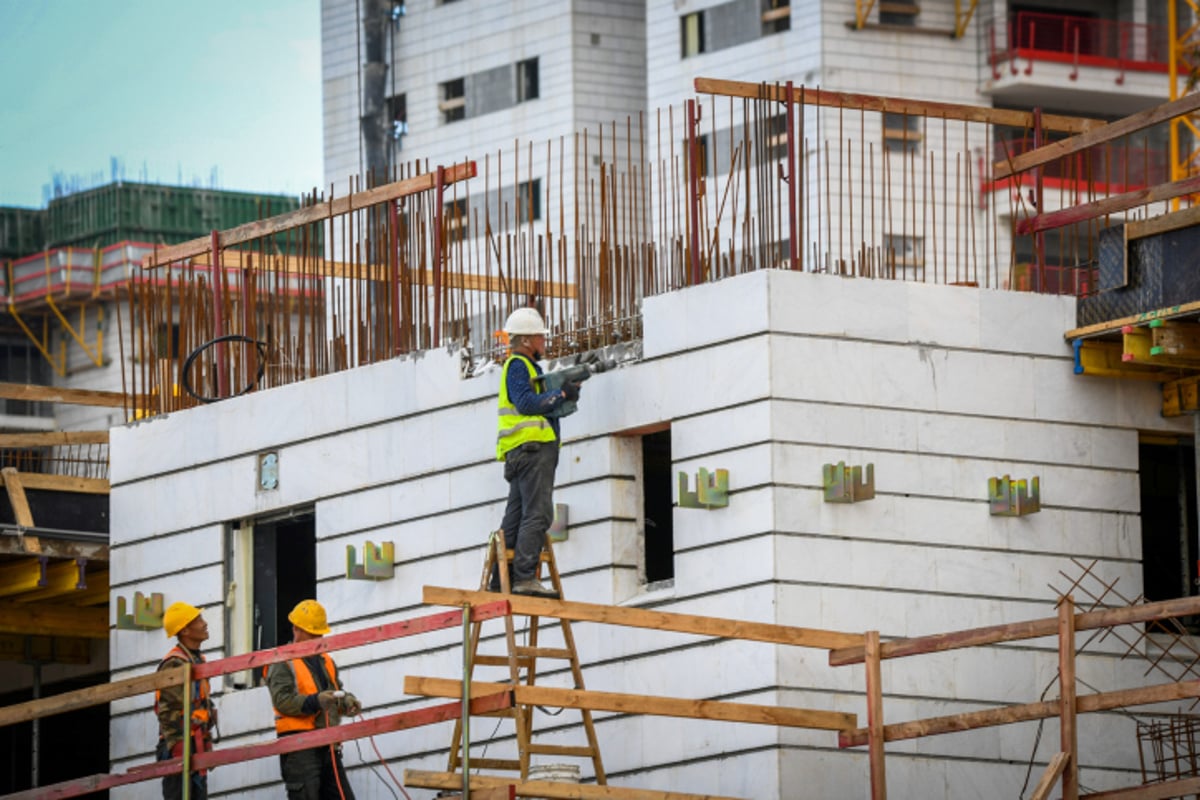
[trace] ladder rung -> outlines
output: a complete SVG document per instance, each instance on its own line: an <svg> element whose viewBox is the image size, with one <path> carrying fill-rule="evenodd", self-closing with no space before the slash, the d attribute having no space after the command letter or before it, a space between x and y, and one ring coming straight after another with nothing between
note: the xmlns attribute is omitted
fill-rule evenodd
<svg viewBox="0 0 1200 800"><path fill-rule="evenodd" d="M582 746L546 745L529 743L527 750L532 754L581 757L589 758L594 756L594 751L592 747Z"/></svg>
<svg viewBox="0 0 1200 800"><path fill-rule="evenodd" d="M569 649L561 648L550 648L519 646L516 649L518 656L565 659L570 660L575 656Z"/></svg>
<svg viewBox="0 0 1200 800"><path fill-rule="evenodd" d="M540 554L540 561L544 563L548 562L550 555L548 551L542 550ZM515 557L515 552L511 549L506 549L505 556L507 561L512 561Z"/></svg>
<svg viewBox="0 0 1200 800"><path fill-rule="evenodd" d="M521 767L520 761L511 759L497 759L479 758L471 757L469 766L473 769L504 770L520 772Z"/></svg>
<svg viewBox="0 0 1200 800"><path fill-rule="evenodd" d="M509 657L496 655L476 655L472 662L478 666L509 666ZM531 658L527 656L521 656L519 655L517 659L519 665L527 667Z"/></svg>

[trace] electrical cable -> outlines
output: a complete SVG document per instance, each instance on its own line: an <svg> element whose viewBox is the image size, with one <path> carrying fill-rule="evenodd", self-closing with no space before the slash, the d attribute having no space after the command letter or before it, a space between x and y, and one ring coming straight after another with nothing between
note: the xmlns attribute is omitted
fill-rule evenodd
<svg viewBox="0 0 1200 800"><path fill-rule="evenodd" d="M227 334L210 340L202 344L190 353L183 366L181 379L183 388L190 396L202 403L211 403L228 398L204 396L197 393L192 387L190 378L191 366L201 353L210 347L225 342L239 342L255 345L258 351L258 369L254 378L243 389L230 396L235 397L243 395L254 389L262 379L265 373L267 357L267 343L241 334Z"/></svg>

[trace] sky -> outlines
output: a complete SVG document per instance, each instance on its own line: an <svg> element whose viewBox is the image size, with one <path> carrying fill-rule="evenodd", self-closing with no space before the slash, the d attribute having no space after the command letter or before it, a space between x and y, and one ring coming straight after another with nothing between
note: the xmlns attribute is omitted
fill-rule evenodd
<svg viewBox="0 0 1200 800"><path fill-rule="evenodd" d="M296 195L322 185L322 132L319 0L0 0L0 206L44 207L55 185L89 188L115 179Z"/></svg>

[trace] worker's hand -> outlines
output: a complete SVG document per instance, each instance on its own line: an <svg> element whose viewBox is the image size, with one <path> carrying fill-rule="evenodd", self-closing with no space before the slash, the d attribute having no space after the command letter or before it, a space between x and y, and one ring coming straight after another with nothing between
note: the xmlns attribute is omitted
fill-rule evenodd
<svg viewBox="0 0 1200 800"><path fill-rule="evenodd" d="M318 700L321 710L327 712L336 711L339 706L339 699L333 690L325 690L318 693Z"/></svg>
<svg viewBox="0 0 1200 800"><path fill-rule="evenodd" d="M562 389L565 401L578 401L580 394L580 383L570 382L564 384Z"/></svg>
<svg viewBox="0 0 1200 800"><path fill-rule="evenodd" d="M356 716L361 712L361 704L352 693L347 692L340 700L339 709L340 713L351 717Z"/></svg>

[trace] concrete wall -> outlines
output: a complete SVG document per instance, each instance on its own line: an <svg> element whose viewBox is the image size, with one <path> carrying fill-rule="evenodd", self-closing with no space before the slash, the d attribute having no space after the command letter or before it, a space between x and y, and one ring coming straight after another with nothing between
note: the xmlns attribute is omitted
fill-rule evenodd
<svg viewBox="0 0 1200 800"><path fill-rule="evenodd" d="M1074 377L1062 333L1074 324L1070 299L781 272L759 272L646 300L644 359L587 383L580 412L566 420L555 502L569 504L570 539L556 548L569 598L849 631L878 630L887 638L1052 616L1057 570L1071 571L1070 556L1099 560L1095 571L1135 595L1141 586L1137 430L1182 431L1187 424L1161 419L1156 387ZM231 522L303 507L316 508L318 598L327 605L336 631L421 615L421 586L477 586L487 532L497 524L507 488L492 454L496 372L464 382L451 353L429 352L130 425L112 432L113 595L157 591L204 606L210 625L209 656L223 653L224 530ZM597 726L606 768L615 784L756 798L797 796L866 797L865 752L838 752L833 733L601 714ZM824 652L580 624L574 629L589 689L846 710L865 720L862 667L829 668ZM886 663L883 677L888 721L1036 700L1055 671L1053 640ZM991 797L1018 790L1035 740L1032 724L889 745L889 788L898 797ZM673 469L693 476L699 467L730 470L730 507L714 511L674 508L675 580L650 592L639 581L640 452L637 438L613 434L665 421L671 424ZM402 674L455 676L460 666L457 630L344 652L337 661L372 716L416 705L402 693ZM1098 788L1132 783L1137 765L1130 722L1104 714L1080 725L1084 784ZM113 705L112 756L118 770L148 759L157 733L147 697ZM271 713L264 689L225 691L219 701L226 745L270 737ZM445 725L379 737L382 754L405 767L443 769L451 730ZM1144 665L1108 644L1091 645L1079 661L1079 677L1103 690L1141 685ZM987 478L1041 476L1043 511L1023 519L988 516ZM846 506L822 503L822 463L875 463L876 499ZM160 632L112 631L113 679L151 671L168 646ZM344 579L345 547L368 541L395 541L396 578L378 583ZM212 789L249 797L278 796L277 764L266 761L214 771ZM577 714L535 718L546 742L582 743ZM280 453L279 489L256 490L255 454L268 449ZM368 770L355 766L350 777L360 797L388 796ZM1037 757L1044 762L1055 738L1050 723ZM116 796L155 796L151 784ZM500 740L487 753L502 757L512 743ZM550 670L545 681L561 685L567 676Z"/></svg>

